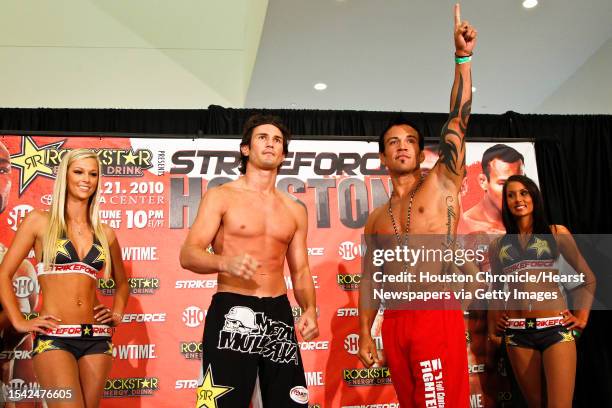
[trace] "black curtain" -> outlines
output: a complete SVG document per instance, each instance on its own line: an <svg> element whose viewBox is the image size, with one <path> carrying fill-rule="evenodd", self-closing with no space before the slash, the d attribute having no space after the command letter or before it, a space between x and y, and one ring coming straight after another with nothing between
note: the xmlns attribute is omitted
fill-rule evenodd
<svg viewBox="0 0 612 408"><path fill-rule="evenodd" d="M527 115L508 112L501 115L471 115L467 138L486 138L501 139L534 138L540 183L551 223L567 225L572 232L584 234L612 234L612 216L608 208L612 176L612 115ZM157 133L166 137L203 137L221 135L240 135L245 118L256 112L272 113L281 117L295 135L319 139L349 137L355 140L374 140L390 119L398 114L393 112L298 110L274 110L228 109L211 105L207 110L124 110L102 109L0 109L0 133L41 132L66 132L106 134L127 134L147 136ZM608 312L593 311L589 326L578 343L579 357L575 407L612 407L612 342L607 340ZM446 119L447 114L425 113L405 113L409 118L421 126L427 138L436 138ZM603 282L608 280L608 270L597 270L596 274Z"/></svg>

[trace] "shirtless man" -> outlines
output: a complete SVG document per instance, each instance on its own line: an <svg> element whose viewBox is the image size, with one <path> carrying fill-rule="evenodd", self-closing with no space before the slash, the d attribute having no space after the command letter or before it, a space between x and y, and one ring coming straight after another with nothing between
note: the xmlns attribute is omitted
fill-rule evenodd
<svg viewBox="0 0 612 408"><path fill-rule="evenodd" d="M484 193L480 201L475 205L463 213L463 217L459 226L459 233L469 233L478 232L490 234L502 234L506 232L501 219L502 189L507 178L515 174L524 175L524 156L512 147L502 144L496 144L485 151L481 160L482 172L478 177L479 184Z"/></svg>
<svg viewBox="0 0 612 408"><path fill-rule="evenodd" d="M424 161L422 133L408 121L395 121L383 132L379 140L380 160L388 169L393 185L393 191L388 205L384 205L371 212L365 227L365 236L391 240L398 246L406 236L413 237L417 234L438 234L445 243L453 243L459 212L459 193L465 170L465 134L471 107L471 73L470 60L476 41L476 30L466 22L461 21L459 4L455 8L454 40L455 44L455 73L451 96L449 118L441 133L439 160L426 177L422 177L420 163ZM400 405L404 407L469 407L469 392L466 347L462 310L391 310L386 307L382 331L386 358ZM380 362L370 331L378 307L372 304L373 277L365 275L361 280L359 309L360 323L359 358L368 367ZM431 274L440 274L444 267L442 263L429 264ZM365 263L373 257L369 243Z"/></svg>
<svg viewBox="0 0 612 408"><path fill-rule="evenodd" d="M294 330L293 319L283 275L285 259L288 263L296 299L303 311L296 327L306 342L318 336L314 286L307 260L307 216L306 209L275 188L277 173L288 151L289 132L277 117L256 115L246 122L240 147L242 178L209 190L203 197L195 221L181 250L180 259L182 267L201 274L218 273L218 291L213 297L206 319L203 343L203 378L197 394L197 407L247 407L252 398L255 405L263 403L264 407L307 407L308 398L302 361ZM215 254L206 251L211 244Z"/></svg>

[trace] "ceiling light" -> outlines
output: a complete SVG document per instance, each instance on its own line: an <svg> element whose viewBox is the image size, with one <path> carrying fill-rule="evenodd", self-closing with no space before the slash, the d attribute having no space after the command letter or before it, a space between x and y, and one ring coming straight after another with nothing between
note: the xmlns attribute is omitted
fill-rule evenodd
<svg viewBox="0 0 612 408"><path fill-rule="evenodd" d="M522 4L524 8L528 8L526 9L532 8L536 6L537 6L538 2L537 0L524 0Z"/></svg>
<svg viewBox="0 0 612 408"><path fill-rule="evenodd" d="M322 91L326 89L327 89L327 84L323 83L317 83L314 85L314 89L319 90L317 91Z"/></svg>

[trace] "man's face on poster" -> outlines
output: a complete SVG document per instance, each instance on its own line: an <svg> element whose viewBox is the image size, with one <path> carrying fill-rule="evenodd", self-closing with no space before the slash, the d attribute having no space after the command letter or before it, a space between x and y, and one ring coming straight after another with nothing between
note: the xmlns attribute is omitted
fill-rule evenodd
<svg viewBox="0 0 612 408"><path fill-rule="evenodd" d="M11 181L10 176L11 170L9 153L5 146L0 142L0 214L4 211L8 203L8 198L11 187Z"/></svg>
<svg viewBox="0 0 612 408"><path fill-rule="evenodd" d="M502 201L502 191L504 183L510 176L519 174L520 175L524 175L524 167L521 160L514 162L508 163L496 158L489 162L489 175L488 180L485 174L479 174L479 183L481 187L485 192L485 198L489 200L501 211Z"/></svg>

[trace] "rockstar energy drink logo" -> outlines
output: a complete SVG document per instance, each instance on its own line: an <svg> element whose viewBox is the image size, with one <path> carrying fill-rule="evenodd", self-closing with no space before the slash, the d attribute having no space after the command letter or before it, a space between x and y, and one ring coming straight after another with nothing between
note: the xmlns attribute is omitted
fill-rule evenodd
<svg viewBox="0 0 612 408"><path fill-rule="evenodd" d="M149 295L155 293L160 287L160 278L142 277L137 278L128 278L128 285L130 289L130 293L134 295L145 294ZM107 280L103 279L98 279L98 288L102 293L103 295L110 296L114 295L116 288L116 282L112 279Z"/></svg>
<svg viewBox="0 0 612 408"><path fill-rule="evenodd" d="M202 342L180 342L180 350L181 354L186 358L184 359L193 360L202 360Z"/></svg>
<svg viewBox="0 0 612 408"><path fill-rule="evenodd" d="M38 145L30 136L23 136L21 146L21 151L11 156L11 164L19 170L19 196L21 196L31 183L39 176L55 179L57 168L64 154L71 149L62 148L66 140L42 145ZM99 156L102 166L102 175L107 176L118 176L141 177L144 170L151 168L153 155L150 150L140 149L134 151L130 149L92 149Z"/></svg>
<svg viewBox="0 0 612 408"><path fill-rule="evenodd" d="M155 377L135 377L131 378L110 378L106 380L103 395L106 398L121 397L131 397L148 396L153 395L159 389L159 379Z"/></svg>
<svg viewBox="0 0 612 408"><path fill-rule="evenodd" d="M391 384L390 370L386 367L373 367L375 368L352 369L343 369L343 380L350 386L359 386L382 385Z"/></svg>
<svg viewBox="0 0 612 408"><path fill-rule="evenodd" d="M37 312L33 312L29 313L22 313L26 321L27 319L28 321L36 318L39 317L39 313Z"/></svg>
<svg viewBox="0 0 612 408"><path fill-rule="evenodd" d="M337 282L340 287L346 291L353 291L359 289L359 285L361 278L361 274L337 274Z"/></svg>

